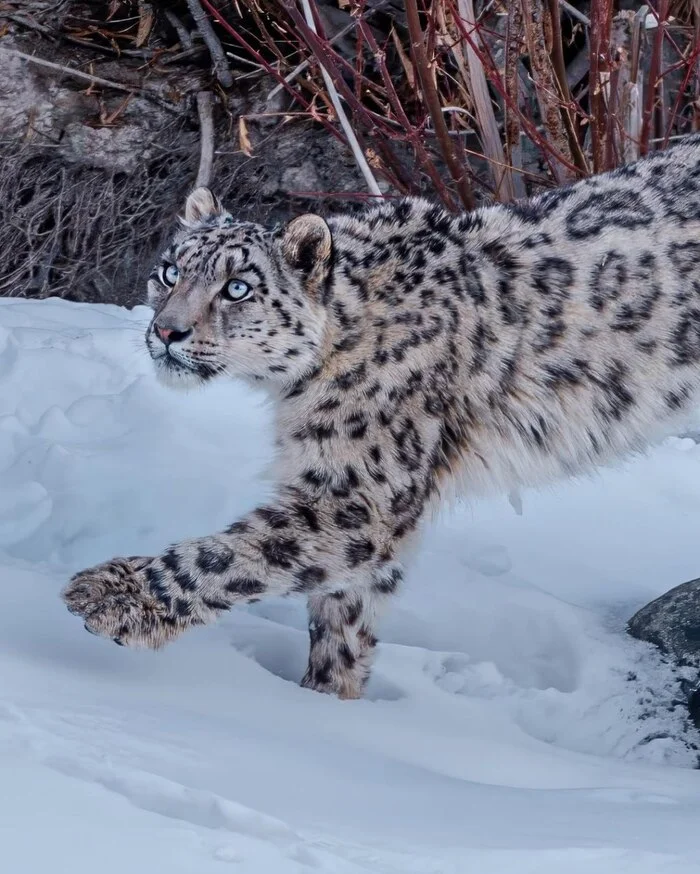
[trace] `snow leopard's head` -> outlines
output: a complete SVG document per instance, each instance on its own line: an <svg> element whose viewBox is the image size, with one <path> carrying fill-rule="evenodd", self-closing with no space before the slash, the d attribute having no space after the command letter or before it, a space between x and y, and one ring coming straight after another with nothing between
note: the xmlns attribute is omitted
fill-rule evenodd
<svg viewBox="0 0 700 874"><path fill-rule="evenodd" d="M154 269L148 281L148 300L155 313L146 333L146 342L162 382L184 388L221 374L286 385L300 379L317 364L326 315L321 299L332 268L331 232L323 219L315 215L301 215L279 230L271 231L259 225L234 220L207 188L198 188L187 198L183 226Z"/></svg>

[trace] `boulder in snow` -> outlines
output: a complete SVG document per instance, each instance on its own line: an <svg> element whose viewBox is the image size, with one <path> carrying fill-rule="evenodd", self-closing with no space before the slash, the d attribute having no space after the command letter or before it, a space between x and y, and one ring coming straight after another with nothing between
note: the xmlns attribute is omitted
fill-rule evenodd
<svg viewBox="0 0 700 874"><path fill-rule="evenodd" d="M677 586L643 607L629 620L628 631L634 637L656 645L680 665L700 668L700 579L696 579ZM695 680L685 679L681 680L681 692L687 698L690 717L695 726L700 729L700 673Z"/></svg>
<svg viewBox="0 0 700 874"><path fill-rule="evenodd" d="M700 665L700 579L696 579L677 586L639 610L628 622L628 631L633 637L655 644L664 652L678 660L681 664Z"/></svg>

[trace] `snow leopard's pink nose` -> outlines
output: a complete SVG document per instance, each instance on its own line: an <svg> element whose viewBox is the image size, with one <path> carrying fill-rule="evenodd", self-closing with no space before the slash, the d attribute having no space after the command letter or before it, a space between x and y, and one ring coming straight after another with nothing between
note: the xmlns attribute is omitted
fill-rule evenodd
<svg viewBox="0 0 700 874"><path fill-rule="evenodd" d="M155 322L153 326L154 333L166 346L176 342L181 342L191 335L193 330L192 328L184 330L177 330L173 328L162 326Z"/></svg>

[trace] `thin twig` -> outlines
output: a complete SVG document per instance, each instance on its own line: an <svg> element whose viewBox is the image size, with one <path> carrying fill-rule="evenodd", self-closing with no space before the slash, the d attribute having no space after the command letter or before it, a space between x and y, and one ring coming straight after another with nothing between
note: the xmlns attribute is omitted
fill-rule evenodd
<svg viewBox="0 0 700 874"><path fill-rule="evenodd" d="M658 91L658 86L661 79L662 49L669 4L667 0L659 0L657 9L650 11L657 18L657 27L654 37L644 103L640 148L640 153L643 157L648 152L652 131L653 118Z"/></svg>
<svg viewBox="0 0 700 874"><path fill-rule="evenodd" d="M277 80L296 102L300 104L303 110L313 115L313 111L311 105L300 92L287 83L277 68L264 58L262 54L257 50L223 17L222 13L207 0L201 0L205 7L215 19L235 40L238 44L254 58L267 73ZM344 143L343 135L329 122L322 117L317 119L329 133L339 141Z"/></svg>
<svg viewBox="0 0 700 874"><path fill-rule="evenodd" d="M460 155L451 139L441 108L439 96L430 72L416 0L406 0L405 5L411 44L411 54L421 84L421 88L436 134L443 156L458 190L463 206L468 209L473 209L475 205L474 197L465 174L465 168ZM454 203L447 202L446 206L454 211Z"/></svg>
<svg viewBox="0 0 700 874"><path fill-rule="evenodd" d="M177 115L182 115L182 106L179 106L162 96L157 84L148 82L144 85L131 85L106 79L69 67L57 64L0 44L0 50L30 62L36 65L94 85L126 92L131 95L138 94L159 106L170 113Z"/></svg>
<svg viewBox="0 0 700 874"><path fill-rule="evenodd" d="M376 116L364 103L347 81L343 74L343 68L354 74L354 66L350 65L328 45L325 36L322 37L309 27L304 16L296 8L296 0L285 0L285 8L303 41L319 63L323 63L337 90L353 114L354 130L362 146L362 136L366 133L373 135L379 131L383 133L375 139L377 152L382 156L382 162L379 166L387 182L399 190L405 190L405 175L402 162L393 155L393 150L383 131L385 121L378 125L376 121ZM320 98L326 101L327 97L324 91L317 91Z"/></svg>
<svg viewBox="0 0 700 874"><path fill-rule="evenodd" d="M590 61L589 78L590 128L592 152L593 172L598 173L604 169L605 147L605 134L607 129L606 94L608 90L610 70L610 48L613 8L612 0L596 0L591 7L591 18L593 23L590 29L589 51Z"/></svg>
<svg viewBox="0 0 700 874"><path fill-rule="evenodd" d="M98 44L90 40L86 40L75 37L65 33L60 33L56 36L62 41L83 47L100 53L118 57L132 57L142 59L147 61L155 57L159 51L152 49L134 49L118 48L112 45Z"/></svg>
<svg viewBox="0 0 700 874"><path fill-rule="evenodd" d="M356 66L331 47L325 34L316 32L309 27L305 17L297 8L297 0L282 0L287 13L297 29L294 36L310 50L317 62L324 65L338 92L352 111L366 112L361 97L373 96L376 100L377 95L386 96L382 89L365 75L357 70ZM349 87L348 80L355 80L355 88ZM355 93L360 84L359 93ZM318 95L324 94L319 90Z"/></svg>
<svg viewBox="0 0 700 874"><path fill-rule="evenodd" d="M613 169L617 164L619 157L617 154L615 139L615 131L619 123L618 113L619 109L619 94L620 66L617 62L612 68L610 73L609 88L609 97L607 109L607 121L605 137L604 156L603 170L609 170Z"/></svg>
<svg viewBox="0 0 700 874"><path fill-rule="evenodd" d="M66 75L70 77L82 80L97 85L131 93L145 93L145 89L136 86L132 86L99 77L68 67L54 63L32 55L27 54L15 49L0 45L0 50L28 61L34 64Z"/></svg>
<svg viewBox="0 0 700 874"><path fill-rule="evenodd" d="M184 24L172 10L166 9L164 12L165 18L178 35L179 41L183 49L191 49L193 45L192 36Z"/></svg>
<svg viewBox="0 0 700 874"><path fill-rule="evenodd" d="M284 78L286 83L291 83L310 66L311 61L308 58L299 64L288 74ZM328 40L330 46L332 45L350 32L355 29L356 25L354 20L338 32L336 35ZM268 102L274 98L284 87L282 84L277 84L267 96Z"/></svg>
<svg viewBox="0 0 700 874"><path fill-rule="evenodd" d="M690 81L693 75L697 73L697 66L700 55L700 40L696 36L693 43L694 48L688 60L685 75L680 87L677 92L667 129L663 138L663 143L661 148L666 148L670 140L675 139L672 135L672 126L678 115L680 110L683 95L687 93ZM696 28L700 27L700 20L696 23ZM653 138L650 142L656 142Z"/></svg>
<svg viewBox="0 0 700 874"><path fill-rule="evenodd" d="M322 75L339 122L344 132L351 150L371 193L378 197L383 197L380 189L342 106L336 89L331 77L323 64L319 62ZM314 19L309 0L302 0L302 5L307 25L313 32L317 33L316 25Z"/></svg>
<svg viewBox="0 0 700 874"><path fill-rule="evenodd" d="M212 60L215 73L220 84L225 88L230 88L233 84L233 77L223 48L206 13L198 0L187 0L187 5L198 29L209 50Z"/></svg>
<svg viewBox="0 0 700 874"><path fill-rule="evenodd" d="M328 38L328 44L332 46L350 32L356 28L357 24L381 9L387 5L387 0L384 0L371 9L365 12L349 23L345 26L332 37ZM284 78L285 82L289 84L308 68L311 62L309 58L299 64L288 74ZM274 87L267 97L268 102L272 100L284 87L281 83Z"/></svg>
<svg viewBox="0 0 700 874"><path fill-rule="evenodd" d="M354 133L361 145L361 131L367 129L371 132L376 131L376 125L368 124L371 113L356 95L344 78L340 66L346 63L328 44L326 39L309 26L305 17L296 7L296 0L283 0L286 11L297 29L297 34L314 55L318 64L323 66L331 79L335 88L355 115ZM394 168L397 164L385 160L381 167L381 171L389 183L400 189L403 185L397 177ZM377 141L377 150L386 155L387 145L380 136ZM338 133L339 138L347 145L344 128L342 133ZM323 91L316 92L326 102L328 95ZM351 64L349 69L355 71Z"/></svg>
<svg viewBox="0 0 700 874"><path fill-rule="evenodd" d="M48 38L53 43L57 42L56 34L47 26L18 14L6 12L2 12L0 17L14 22L28 29L37 31Z"/></svg>
<svg viewBox="0 0 700 874"><path fill-rule="evenodd" d="M197 188L202 186L209 187L211 182L215 144L214 139L213 106L213 96L211 91L199 91L196 97L200 128L200 161L195 186Z"/></svg>
<svg viewBox="0 0 700 874"><path fill-rule="evenodd" d="M575 117L572 111L572 101L568 83L563 51L563 42L558 0L549 0L549 10L552 29L552 45L551 54L552 66L560 92L561 105L560 109L566 132L573 161L583 174L587 175L588 171L587 163L576 133L575 122Z"/></svg>
<svg viewBox="0 0 700 874"><path fill-rule="evenodd" d="M52 28L18 14L13 13L1 12L0 17L13 21L23 27L40 33L53 44L60 42L66 42L81 46L112 55L142 58L148 60L156 54L155 50L117 48L113 46L99 45L88 40L83 40L66 33L56 31Z"/></svg>
<svg viewBox="0 0 700 874"><path fill-rule="evenodd" d="M642 7L634 16L631 26L630 65L630 70L629 74L631 82L636 83L639 81L639 75L642 50L642 31L644 27L647 12L646 7Z"/></svg>
<svg viewBox="0 0 700 874"><path fill-rule="evenodd" d="M201 45L195 45L176 54L166 56L158 60L158 65L161 67L167 66L178 63L189 58L195 57L206 50L206 46L199 44Z"/></svg>
<svg viewBox="0 0 700 874"><path fill-rule="evenodd" d="M449 201L450 196L441 178L422 141L420 133L410 121L406 114L386 64L386 52L381 50L371 30L364 21L359 21L359 28L373 55L386 89L389 103L400 126L404 131L410 144L413 148L416 157L431 180L440 196L445 202Z"/></svg>
<svg viewBox="0 0 700 874"><path fill-rule="evenodd" d="M558 0L560 6L572 17L583 23L585 26L590 27L591 21L585 14L581 12L566 0Z"/></svg>

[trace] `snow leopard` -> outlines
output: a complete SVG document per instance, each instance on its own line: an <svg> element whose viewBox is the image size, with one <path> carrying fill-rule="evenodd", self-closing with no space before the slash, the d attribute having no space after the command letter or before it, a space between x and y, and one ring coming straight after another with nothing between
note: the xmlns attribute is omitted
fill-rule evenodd
<svg viewBox="0 0 700 874"><path fill-rule="evenodd" d="M207 188L197 188L187 199L181 225L147 282L153 317L144 337L158 375L166 384L187 386L235 377L267 391L273 403L276 443L274 496L220 532L174 544L157 556L118 558L76 574L62 593L65 603L89 631L124 645L157 648L192 626L207 624L229 609L271 596L304 595L308 603L310 651L302 686L352 700L362 696L377 644L377 624L388 601L397 594L423 521L449 497L519 489L578 474L639 451L671 433L700 401L700 134L631 164L518 202L489 205L458 215L422 198L387 199L367 206L362 213L328 217L306 213L275 229L235 218Z"/></svg>

